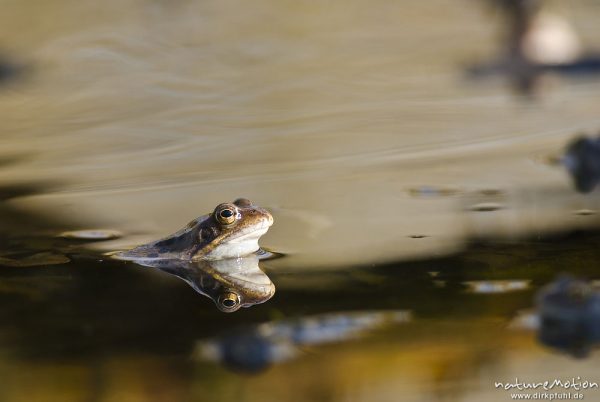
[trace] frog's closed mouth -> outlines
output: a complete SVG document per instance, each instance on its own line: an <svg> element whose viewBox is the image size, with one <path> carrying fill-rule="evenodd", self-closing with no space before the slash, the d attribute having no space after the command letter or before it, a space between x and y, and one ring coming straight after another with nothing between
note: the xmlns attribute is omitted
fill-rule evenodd
<svg viewBox="0 0 600 402"><path fill-rule="evenodd" d="M130 250L114 254L113 258L124 260L140 261L159 260L184 260L189 261L216 260L246 256L259 250L258 239L265 234L273 223L273 216L264 209L254 205L248 199L240 198L231 203L219 204L212 213L198 218L191 222L183 229L163 239L136 247Z"/></svg>

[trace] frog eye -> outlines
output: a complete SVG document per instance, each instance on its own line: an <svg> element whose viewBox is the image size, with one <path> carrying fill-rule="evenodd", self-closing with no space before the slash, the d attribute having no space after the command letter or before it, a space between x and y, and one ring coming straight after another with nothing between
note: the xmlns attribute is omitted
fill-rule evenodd
<svg viewBox="0 0 600 402"><path fill-rule="evenodd" d="M232 206L225 204L226 205L221 205L216 208L214 214L216 221L222 225L230 225L234 223L237 218L237 210Z"/></svg>
<svg viewBox="0 0 600 402"><path fill-rule="evenodd" d="M232 312L236 311L240 308L241 304L240 298L235 292L231 291L227 291L218 296L217 305L220 310L224 312Z"/></svg>

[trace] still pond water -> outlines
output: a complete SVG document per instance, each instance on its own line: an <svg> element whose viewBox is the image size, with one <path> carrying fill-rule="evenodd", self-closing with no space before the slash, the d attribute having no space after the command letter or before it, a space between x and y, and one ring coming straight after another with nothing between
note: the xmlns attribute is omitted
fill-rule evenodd
<svg viewBox="0 0 600 402"><path fill-rule="evenodd" d="M599 193L577 194L565 169L553 162L579 131L593 135L600 129L600 80L555 78L537 99L515 97L502 78L470 82L464 72L469 64L492 58L498 49L499 17L478 1L254 1L129 0L123 1L7 1L0 12L0 61L6 64L0 75L0 318L0 401L510 401L510 392L495 389L494 381L537 381L578 378L599 382L597 353L577 353L588 340L580 333L575 346L561 350L537 342L536 293L563 272L590 279L600 279ZM260 244L284 257L248 262L249 277L216 278L213 267L202 267L202 275L180 279L156 269L109 259L105 254L165 236L222 203L243 196L272 212L275 222ZM233 280L275 288L263 303L225 315L197 291L220 281ZM597 46L598 1L578 1L550 4L574 23L586 47ZM113 239L95 241L58 237L64 230L113 230ZM600 398L600 389L585 390L586 401Z"/></svg>

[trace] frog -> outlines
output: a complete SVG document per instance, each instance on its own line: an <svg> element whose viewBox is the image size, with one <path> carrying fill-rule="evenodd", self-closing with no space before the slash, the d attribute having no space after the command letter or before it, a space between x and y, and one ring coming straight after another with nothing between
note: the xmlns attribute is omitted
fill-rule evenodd
<svg viewBox="0 0 600 402"><path fill-rule="evenodd" d="M266 233L273 223L273 217L267 210L255 205L249 200L245 198L239 198L230 203L222 203L216 206L213 212L199 217L180 230L162 239L138 246L129 250L115 253L111 256L116 259L133 261L138 263L143 262L165 260L179 260L195 262L200 261L212 261L247 256L260 250L258 243L259 238Z"/></svg>

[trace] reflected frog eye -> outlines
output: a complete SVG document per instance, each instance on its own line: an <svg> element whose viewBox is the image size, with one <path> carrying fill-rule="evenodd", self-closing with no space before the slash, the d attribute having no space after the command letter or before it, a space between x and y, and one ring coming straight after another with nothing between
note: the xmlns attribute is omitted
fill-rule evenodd
<svg viewBox="0 0 600 402"><path fill-rule="evenodd" d="M227 291L218 296L217 305L220 310L224 312L232 312L236 311L240 308L241 304L240 298L235 292L231 291Z"/></svg>
<svg viewBox="0 0 600 402"><path fill-rule="evenodd" d="M236 221L237 217L237 212L235 208L231 206L226 205L217 207L214 213L215 219L222 225L231 225Z"/></svg>

